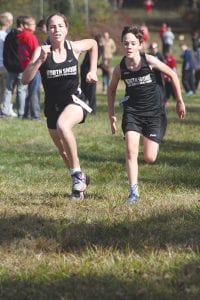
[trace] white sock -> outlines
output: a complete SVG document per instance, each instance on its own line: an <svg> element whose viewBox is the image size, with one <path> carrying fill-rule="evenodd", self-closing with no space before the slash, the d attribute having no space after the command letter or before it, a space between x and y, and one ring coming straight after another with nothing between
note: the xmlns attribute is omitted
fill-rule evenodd
<svg viewBox="0 0 200 300"><path fill-rule="evenodd" d="M138 194L138 184L134 184L130 185L130 190L132 190Z"/></svg>
<svg viewBox="0 0 200 300"><path fill-rule="evenodd" d="M81 172L81 168L79 167L77 168L70 168L70 175L72 175L77 172Z"/></svg>

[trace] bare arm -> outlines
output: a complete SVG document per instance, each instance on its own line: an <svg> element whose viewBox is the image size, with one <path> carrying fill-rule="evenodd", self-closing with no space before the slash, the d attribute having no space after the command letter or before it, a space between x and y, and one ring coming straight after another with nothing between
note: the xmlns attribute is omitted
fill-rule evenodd
<svg viewBox="0 0 200 300"><path fill-rule="evenodd" d="M27 84L33 79L41 65L46 60L47 56L47 55L50 51L50 45L43 45L45 46L38 47L34 52L31 60L27 66L23 73L22 79L22 83L25 84Z"/></svg>
<svg viewBox="0 0 200 300"><path fill-rule="evenodd" d="M109 83L107 99L108 103L108 112L111 128L112 134L116 134L115 133L117 129L116 124L117 120L115 114L114 108L114 104L115 100L117 87L120 79L120 65L116 66L113 72L110 84Z"/></svg>
<svg viewBox="0 0 200 300"><path fill-rule="evenodd" d="M74 53L77 59L81 53L85 51L89 51L90 53L90 69L87 75L86 76L86 81L93 83L97 82L97 67L98 55L98 51L97 42L93 39L83 39L83 40L72 42L71 42Z"/></svg>
<svg viewBox="0 0 200 300"><path fill-rule="evenodd" d="M183 119L185 116L185 105L182 96L180 83L177 75L176 72L169 67L153 56L149 55L146 55L147 60L151 67L157 69L168 76L171 80L175 94L176 100L176 111L179 117L179 118Z"/></svg>

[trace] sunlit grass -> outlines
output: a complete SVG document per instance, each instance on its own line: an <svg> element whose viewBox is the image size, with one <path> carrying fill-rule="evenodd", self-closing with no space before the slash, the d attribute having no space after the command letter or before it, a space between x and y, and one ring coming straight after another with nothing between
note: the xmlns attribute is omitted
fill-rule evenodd
<svg viewBox="0 0 200 300"><path fill-rule="evenodd" d="M89 116L86 123L75 128L82 167L91 177L91 184L84 202L72 202L68 196L71 184L69 175L48 135L44 118L39 122L26 122L16 119L0 120L1 144L0 153L1 157L0 176L1 205L0 212L0 253L1 257L0 272L1 287L0 292L0 299L95 299L161 299L198 299L199 293L199 178L199 116L200 106L197 96L188 100L188 115L184 121L180 121L175 114L175 105L171 100L167 108L168 118L168 129L156 164L149 166L143 163L142 147L139 158L139 177L141 198L137 205L130 207L123 206L127 196L128 184L124 164L124 143L120 126L121 118L121 109L117 106L117 111L119 130L115 137L111 135L108 121L105 96L98 93L97 116ZM123 93L119 91L118 99Z"/></svg>
<svg viewBox="0 0 200 300"><path fill-rule="evenodd" d="M85 200L80 202L70 200L71 178L48 135L44 116L40 122L23 121L16 119L0 119L0 271L0 300L26 300L30 299L49 300L89 300L97 299L101 300L166 299L200 299L200 258L199 253L200 237L199 233L200 207L200 162L199 157L200 143L199 139L200 123L199 118L200 112L199 91L195 97L185 98L187 113L185 120L179 120L175 112L175 104L171 99L167 107L168 128L156 163L150 166L143 162L142 145L139 154L139 182L141 199L132 207L125 206L124 202L128 194L128 183L124 159L124 143L121 128L121 110L118 103L123 94L121 83L118 92L116 106L118 122L118 131L115 136L111 135L107 113L106 97L101 94L101 78L99 79L97 98L97 115L88 117L85 124L76 126L75 131L82 168L91 176L91 182ZM114 64L118 63L120 58L116 57Z"/></svg>

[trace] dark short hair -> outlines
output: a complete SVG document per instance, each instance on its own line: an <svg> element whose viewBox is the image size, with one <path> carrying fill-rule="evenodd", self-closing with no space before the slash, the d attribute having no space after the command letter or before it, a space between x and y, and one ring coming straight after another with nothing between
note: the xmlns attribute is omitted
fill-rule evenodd
<svg viewBox="0 0 200 300"><path fill-rule="evenodd" d="M130 25L132 26L125 26L122 32L121 37L121 41L123 41L124 34L125 36L127 33L131 33L135 35L138 40L139 38L139 42L142 43L144 40L144 35L142 29L139 28L141 27L134 25Z"/></svg>
<svg viewBox="0 0 200 300"><path fill-rule="evenodd" d="M45 24L46 26L46 20L45 19L41 19L37 24L37 27L40 28L44 26Z"/></svg>
<svg viewBox="0 0 200 300"><path fill-rule="evenodd" d="M24 24L24 19L28 16L22 15L21 15L17 17L16 22L17 27L19 27Z"/></svg>

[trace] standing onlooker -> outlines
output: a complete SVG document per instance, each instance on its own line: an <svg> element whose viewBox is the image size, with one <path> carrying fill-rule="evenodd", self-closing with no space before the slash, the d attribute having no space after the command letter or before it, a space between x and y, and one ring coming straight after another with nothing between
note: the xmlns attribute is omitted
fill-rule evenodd
<svg viewBox="0 0 200 300"><path fill-rule="evenodd" d="M181 57L183 59L182 66L182 83L185 90L187 96L192 96L195 92L195 88L194 69L194 64L193 57L191 49L189 49L186 43L182 43L184 44L181 44L181 48L182 52Z"/></svg>
<svg viewBox="0 0 200 300"><path fill-rule="evenodd" d="M170 76L164 75L165 83L166 99L167 100L172 96L175 101L175 95L171 80ZM166 53L164 59L165 64L169 66L173 71L177 73L176 62L176 58L171 53L167 52Z"/></svg>
<svg viewBox="0 0 200 300"><path fill-rule="evenodd" d="M103 66L106 66L107 72L103 72L103 93L107 93L107 90L110 79L112 72L112 61L113 55L116 51L116 46L114 41L110 36L108 32L105 32L103 38Z"/></svg>
<svg viewBox="0 0 200 300"><path fill-rule="evenodd" d="M87 51L82 62L80 67L81 85L81 89L88 100L89 101L89 105L92 109L92 114L95 114L96 112L96 82L92 83L87 82L86 80L86 76L90 69L90 55L89 51ZM98 51L98 66L102 68L102 64L101 64L103 53L102 36L98 34L98 35L95 36L95 40L97 41Z"/></svg>
<svg viewBox="0 0 200 300"><path fill-rule="evenodd" d="M11 14L7 12L6 13L2 13L0 16L0 116L3 116L3 114L1 110L1 105L3 101L3 94L5 90L7 77L7 71L5 67L4 68L3 57L3 53L5 38L6 38L8 29L12 26L12 24L8 15L9 14Z"/></svg>
<svg viewBox="0 0 200 300"><path fill-rule="evenodd" d="M35 33L38 39L40 45L42 45L44 42L45 44L48 38L47 33L46 21L45 19L41 19L37 24L37 29Z"/></svg>
<svg viewBox="0 0 200 300"><path fill-rule="evenodd" d="M161 61L164 62L164 59L161 53L159 52L158 45L156 42L152 42L149 47L149 54L150 54L156 57ZM159 70L155 69L157 70L154 70L154 72L156 76L156 80L159 85L163 88L163 93L164 91L164 79L162 74Z"/></svg>
<svg viewBox="0 0 200 300"><path fill-rule="evenodd" d="M194 50L194 54L193 56L194 60L195 78L195 90L197 90L199 84L200 78L200 43L199 46L198 44L195 52Z"/></svg>
<svg viewBox="0 0 200 300"><path fill-rule="evenodd" d="M117 120L115 114L114 105L118 83L122 79L125 84L125 90L126 100L123 104L122 128L125 139L125 145L126 167L129 183L129 195L127 200L127 204L132 204L136 203L139 197L138 184L138 157L140 141L140 136L143 136L144 154L144 158L147 163L154 163L157 157L159 150L159 145L162 140L164 131L166 124L163 120L163 105L160 96L160 92L154 74L153 69L157 69L171 77L176 95L176 111L181 120L185 115L185 106L182 97L180 84L177 75L166 65L153 56L145 53L141 53L141 45L143 41L143 35L141 30L135 26L125 27L122 32L121 39L124 52L124 56L118 65L114 69L108 92L108 110L112 134L115 134L117 127Z"/></svg>
<svg viewBox="0 0 200 300"><path fill-rule="evenodd" d="M143 32L143 37L144 35L143 40L143 45L145 51L147 47L147 43L149 39L149 30L145 22L143 22L140 27L140 28Z"/></svg>
<svg viewBox="0 0 200 300"><path fill-rule="evenodd" d="M4 65L8 72L8 75L6 83L6 88L4 92L3 98L2 109L3 114L14 117L23 117L24 113L25 101L27 90L27 86L23 85L21 81L22 77L22 70L18 55L18 41L17 37L18 33L22 30L23 26L23 20L24 16L19 16L16 21L17 25L17 29L11 29L6 37L4 45L3 58ZM17 114L13 111L12 96L16 86L16 94Z"/></svg>
<svg viewBox="0 0 200 300"><path fill-rule="evenodd" d="M152 13L152 10L154 3L152 0L145 0L144 3L146 13L148 14Z"/></svg>
<svg viewBox="0 0 200 300"><path fill-rule="evenodd" d="M9 30L13 25L13 17L12 13L8 12L4 12L3 14L2 12L2 16L6 17L8 21L8 26L9 24L8 29L7 31L9 32Z"/></svg>
<svg viewBox="0 0 200 300"><path fill-rule="evenodd" d="M159 69L155 68L154 67L153 71L155 75L156 82L158 86L160 89L160 97L163 107L166 105L166 93L165 86L164 73L162 73ZM164 59L161 53L159 52L158 45L156 42L152 42L150 45L149 50L149 54L154 56L160 60L162 62L164 62ZM166 109L163 109L162 118L162 123L166 124L166 125L163 129L163 139L164 137L166 132L167 124L167 116L165 110Z"/></svg>
<svg viewBox="0 0 200 300"><path fill-rule="evenodd" d="M164 47L163 36L164 34L167 30L167 24L166 23L162 23L161 28L160 26L159 34L162 45L162 53L164 56Z"/></svg>
<svg viewBox="0 0 200 300"><path fill-rule="evenodd" d="M158 43L156 42L152 42L149 47L149 54L150 54L157 57L160 61L164 62L164 59L162 55L159 51L158 47Z"/></svg>
<svg viewBox="0 0 200 300"><path fill-rule="evenodd" d="M34 34L36 27L36 23L35 19L31 16L25 16L23 22L23 28L24 28L18 35L18 43L19 41L18 51L19 59L21 64L22 70L24 70L30 61L32 57L33 53L38 46L39 44L38 40L35 34ZM27 96L25 102L25 107L24 118L29 119L37 120L40 119L40 113L39 92L41 79L40 81L40 75L39 70L35 75L31 82L28 85L28 91Z"/></svg>
<svg viewBox="0 0 200 300"><path fill-rule="evenodd" d="M193 51L197 51L196 50L200 43L200 39L199 32L196 30L192 32L191 38Z"/></svg>
<svg viewBox="0 0 200 300"><path fill-rule="evenodd" d="M163 40L164 52L163 50L164 54L163 52L164 56L166 52L170 52L172 48L174 41L175 37L173 32L172 31L171 27L167 27L167 29L163 34Z"/></svg>

